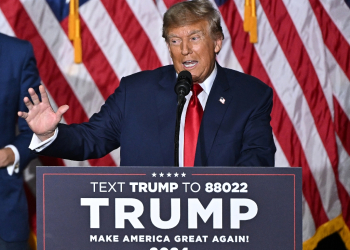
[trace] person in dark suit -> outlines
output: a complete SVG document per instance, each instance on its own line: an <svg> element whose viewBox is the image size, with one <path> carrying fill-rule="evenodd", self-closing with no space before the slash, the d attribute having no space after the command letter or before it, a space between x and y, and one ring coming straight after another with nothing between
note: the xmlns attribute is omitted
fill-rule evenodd
<svg viewBox="0 0 350 250"><path fill-rule="evenodd" d="M69 125L58 124L63 113L69 109L67 105L61 106L55 114L49 105L44 88L40 87L43 102L40 102L33 89L29 90L33 103L27 97L24 101L29 109L29 113L19 112L19 116L25 118L37 137L37 142L33 141L30 147L43 154L74 160L80 160L101 157L116 148L121 147L121 166L172 166L174 162L174 144L177 97L174 91L177 74L184 70L189 71L192 75L194 86L187 99L181 119L180 134L180 166L273 166L275 149L270 122L270 114L272 106L272 90L258 79L236 71L220 67L214 59L221 49L223 37L219 14L207 0L184 1L171 7L164 16L163 34L174 64L151 71L140 72L122 79L119 88L111 95L98 113L92 116L88 123Z"/></svg>
<svg viewBox="0 0 350 250"><path fill-rule="evenodd" d="M23 173L24 169L35 156L28 148L32 136L32 132L25 121L17 118L16 114L18 110L27 110L23 102L23 98L27 93L28 88L38 89L40 84L40 80L31 44L29 42L8 36L0 33L0 135L0 206L0 250L15 249L26 250L28 246L27 242L29 234L29 225L27 203L23 185ZM18 119L19 134L16 136L16 124Z"/></svg>

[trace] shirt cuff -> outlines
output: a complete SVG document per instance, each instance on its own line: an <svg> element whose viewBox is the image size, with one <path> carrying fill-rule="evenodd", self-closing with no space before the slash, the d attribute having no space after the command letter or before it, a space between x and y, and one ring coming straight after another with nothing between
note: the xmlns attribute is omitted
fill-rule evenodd
<svg viewBox="0 0 350 250"><path fill-rule="evenodd" d="M7 166L7 171L10 176L14 175L13 174L13 172L18 173L19 173L19 166L20 156L18 151L16 147L12 145L8 145L4 147L6 148L10 148L13 152L15 156L15 159L13 164L9 166Z"/></svg>
<svg viewBox="0 0 350 250"><path fill-rule="evenodd" d="M33 136L30 145L29 144L29 149L34 150L37 152L40 152L46 148L50 145L51 145L53 141L57 138L58 130L58 128L56 128L53 136L44 141L41 141L36 134L33 134Z"/></svg>

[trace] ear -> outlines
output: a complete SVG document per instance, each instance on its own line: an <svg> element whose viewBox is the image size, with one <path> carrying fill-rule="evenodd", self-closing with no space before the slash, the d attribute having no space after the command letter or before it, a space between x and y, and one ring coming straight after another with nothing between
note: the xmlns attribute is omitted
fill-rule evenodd
<svg viewBox="0 0 350 250"><path fill-rule="evenodd" d="M222 38L218 38L220 39L216 39L214 42L214 47L215 45L214 50L217 55L220 51L222 47Z"/></svg>

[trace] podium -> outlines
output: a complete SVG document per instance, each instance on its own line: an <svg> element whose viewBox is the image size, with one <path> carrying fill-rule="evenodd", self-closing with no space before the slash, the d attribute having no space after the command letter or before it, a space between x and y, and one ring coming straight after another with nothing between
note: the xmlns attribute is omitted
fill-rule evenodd
<svg viewBox="0 0 350 250"><path fill-rule="evenodd" d="M302 191L301 168L224 167L199 167L187 168L165 167L37 167L37 238L38 250L116 249L121 250L192 250L221 249L298 250L302 250Z"/></svg>

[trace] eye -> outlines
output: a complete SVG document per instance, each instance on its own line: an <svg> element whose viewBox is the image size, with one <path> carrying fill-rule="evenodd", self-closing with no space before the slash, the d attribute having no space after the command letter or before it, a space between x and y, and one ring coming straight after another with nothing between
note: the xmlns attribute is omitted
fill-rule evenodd
<svg viewBox="0 0 350 250"><path fill-rule="evenodd" d="M178 45L180 42L180 40L178 39L170 39L170 43L174 45Z"/></svg>
<svg viewBox="0 0 350 250"><path fill-rule="evenodd" d="M198 36L194 36L190 38L192 40L190 41L195 41L199 40L200 37Z"/></svg>

